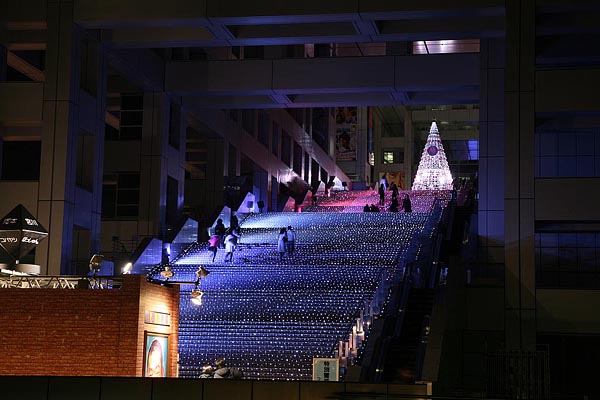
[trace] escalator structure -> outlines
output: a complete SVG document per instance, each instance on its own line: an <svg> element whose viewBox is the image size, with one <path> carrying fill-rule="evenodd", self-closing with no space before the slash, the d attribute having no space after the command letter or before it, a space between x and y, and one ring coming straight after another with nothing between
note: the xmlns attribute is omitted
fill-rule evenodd
<svg viewBox="0 0 600 400"><path fill-rule="evenodd" d="M435 295L435 289L411 287L409 292L405 310L400 311L404 313L402 320L400 335L391 337L389 341L382 377L382 382L390 382L413 383L420 378L422 367L422 361L426 347L430 321Z"/></svg>

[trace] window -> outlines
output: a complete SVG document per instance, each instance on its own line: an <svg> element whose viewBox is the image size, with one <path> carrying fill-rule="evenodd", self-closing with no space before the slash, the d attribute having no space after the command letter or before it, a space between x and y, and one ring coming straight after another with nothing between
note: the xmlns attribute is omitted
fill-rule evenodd
<svg viewBox="0 0 600 400"><path fill-rule="evenodd" d="M268 114L264 111L260 111L258 119L258 141L265 146L268 147L269 143L269 135L270 119Z"/></svg>
<svg viewBox="0 0 600 400"><path fill-rule="evenodd" d="M120 126L118 137L118 140L140 140L142 136L143 124L143 94L129 94L125 95L122 95L121 100Z"/></svg>
<svg viewBox="0 0 600 400"><path fill-rule="evenodd" d="M536 232L535 237L535 253L537 287L596 288L600 283L600 237L600 232Z"/></svg>
<svg viewBox="0 0 600 400"><path fill-rule="evenodd" d="M382 155L383 164L393 164L394 162L394 152L392 151L383 151L383 157Z"/></svg>
<svg viewBox="0 0 600 400"><path fill-rule="evenodd" d="M35 181L40 179L41 141L6 141L1 143L2 157L2 170L1 176L2 180L16 180Z"/></svg>
<svg viewBox="0 0 600 400"><path fill-rule="evenodd" d="M139 213L140 173L119 173L117 174L105 176L103 185L102 208L102 218L129 217L137 217Z"/></svg>
<svg viewBox="0 0 600 400"><path fill-rule="evenodd" d="M310 158L309 154L305 152L304 155L304 177L303 177L305 182L309 182L310 168Z"/></svg>
<svg viewBox="0 0 600 400"><path fill-rule="evenodd" d="M181 114L180 105L172 103L170 105L169 130L169 135L168 140L169 144L176 149L179 149L180 145L181 129Z"/></svg>
<svg viewBox="0 0 600 400"><path fill-rule="evenodd" d="M82 45L80 53L80 87L95 97L97 93L98 70L99 60L99 55L98 42L84 38L82 42Z"/></svg>
<svg viewBox="0 0 600 400"><path fill-rule="evenodd" d="M399 148L393 148L389 149L383 149L382 154L382 164L398 164L403 163L404 158L404 154L403 149Z"/></svg>
<svg viewBox="0 0 600 400"><path fill-rule="evenodd" d="M282 134L281 157L281 161L287 165L287 166L291 166L291 145L292 140L289 134L284 130L282 130Z"/></svg>
<svg viewBox="0 0 600 400"><path fill-rule="evenodd" d="M242 126L245 131L252 136L255 136L255 110L243 110L242 113Z"/></svg>
<svg viewBox="0 0 600 400"><path fill-rule="evenodd" d="M264 46L245 46L244 49L244 59L263 59L264 57Z"/></svg>
<svg viewBox="0 0 600 400"><path fill-rule="evenodd" d="M600 131L582 131L578 132L536 132L535 137L535 177L596 177L600 176Z"/></svg>
<svg viewBox="0 0 600 400"><path fill-rule="evenodd" d="M278 124L274 121L273 120L272 129L272 136L271 147L271 151L273 155L278 156L279 154L279 144L280 132Z"/></svg>
<svg viewBox="0 0 600 400"><path fill-rule="evenodd" d="M95 137L88 135L82 131L78 137L78 141L76 175L76 185L88 191L93 191L95 168L95 160L96 156L95 145Z"/></svg>
<svg viewBox="0 0 600 400"><path fill-rule="evenodd" d="M300 177L302 173L302 159L303 151L301 146L295 141L293 143L294 148L293 163L293 169Z"/></svg>

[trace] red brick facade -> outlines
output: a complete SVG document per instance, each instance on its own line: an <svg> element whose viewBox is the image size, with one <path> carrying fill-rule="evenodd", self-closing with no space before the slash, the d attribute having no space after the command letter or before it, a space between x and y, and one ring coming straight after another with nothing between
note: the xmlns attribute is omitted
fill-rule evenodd
<svg viewBox="0 0 600 400"><path fill-rule="evenodd" d="M125 274L122 289L104 290L78 289L0 289L0 324L3 333L0 342L0 375L87 376L142 376L144 355L144 331L169 335L169 356L167 376L177 377L177 362L179 311L179 288L168 288L147 283L144 276ZM148 310L170 315L170 326L145 323L145 314Z"/></svg>

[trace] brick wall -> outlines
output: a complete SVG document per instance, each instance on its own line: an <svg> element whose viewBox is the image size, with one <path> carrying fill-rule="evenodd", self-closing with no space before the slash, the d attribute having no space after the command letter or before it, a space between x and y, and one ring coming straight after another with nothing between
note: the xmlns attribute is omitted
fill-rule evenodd
<svg viewBox="0 0 600 400"><path fill-rule="evenodd" d="M144 351L144 330L169 335L169 361L168 376L177 376L177 337L179 317L179 290L150 284L141 275L125 275L122 288L112 290L68 289L0 289L0 325L3 337L0 341L0 375L89 376L142 376ZM170 326L149 324L144 322L144 311L156 311L170 314Z"/></svg>

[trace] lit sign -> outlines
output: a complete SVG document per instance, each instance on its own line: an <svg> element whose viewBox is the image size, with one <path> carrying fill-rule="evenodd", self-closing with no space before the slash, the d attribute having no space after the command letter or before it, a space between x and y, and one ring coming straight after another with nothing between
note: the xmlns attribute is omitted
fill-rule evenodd
<svg viewBox="0 0 600 400"><path fill-rule="evenodd" d="M170 320L170 314L161 312L151 311L146 311L145 314L144 322L148 324L157 325L170 326L171 321Z"/></svg>
<svg viewBox="0 0 600 400"><path fill-rule="evenodd" d="M313 358L313 380L320 381L339 381L339 359L335 358Z"/></svg>

